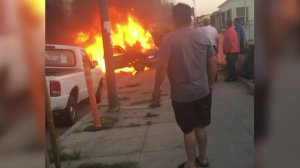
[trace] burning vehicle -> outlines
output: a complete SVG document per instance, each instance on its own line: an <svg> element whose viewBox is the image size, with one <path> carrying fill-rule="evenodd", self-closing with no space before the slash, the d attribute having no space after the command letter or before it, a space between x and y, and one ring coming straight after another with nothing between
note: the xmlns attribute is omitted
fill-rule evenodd
<svg viewBox="0 0 300 168"><path fill-rule="evenodd" d="M119 46L113 46L113 51L114 55L113 59L115 67L115 69L121 69L125 67L133 67L135 71L140 72L138 71L143 71L147 68L152 68L155 63L157 59L156 53L157 55L157 51L156 49L150 50L144 53L142 52L136 51L138 50L132 49L126 50Z"/></svg>
<svg viewBox="0 0 300 168"><path fill-rule="evenodd" d="M162 34L164 34L164 25L171 25L171 15L170 8L173 3L164 3L160 0L143 1L137 0L108 0L108 8L110 24L110 32L111 40L114 52L115 73L123 72L134 73L141 70L151 68L151 62L154 62L156 53L158 49L160 39ZM106 69L104 61L104 54L101 30L101 20L98 0L92 0L88 2L80 0L65 1L59 0L55 1L51 0L46 0L46 21L47 25L46 32L46 43L51 44L62 44L66 45L79 46L85 49L92 60L98 60L99 66L105 74ZM161 11L159 12L152 12L154 11Z"/></svg>
<svg viewBox="0 0 300 168"><path fill-rule="evenodd" d="M134 73L143 69L147 70L154 61L161 37L165 34L164 29L172 24L172 17L170 9L174 3L169 3L159 0L144 1L136 0L108 0L108 9L110 25L110 35L113 48L114 51L122 50L123 55L117 52L113 54L116 58L114 58L115 70L116 73L123 72ZM51 44L62 44L75 46L79 46L85 49L92 60L98 60L99 66L105 74L106 70L104 60L104 54L101 30L101 18L98 0L92 0L88 2L80 0L65 1L61 0L54 1L52 0L46 0L46 43ZM125 56L122 58L118 56Z"/></svg>
<svg viewBox="0 0 300 168"><path fill-rule="evenodd" d="M134 16L127 14L127 21L115 21L112 19L111 39L113 44L113 59L115 67L116 72L127 72L134 73L138 71L142 71L151 68L156 60L156 54L158 49L150 32L144 28ZM90 55L92 60L96 60L99 62L99 66L105 73L104 52L103 47L102 36L100 32L95 31L100 28L93 28L89 31L82 31L76 34L75 44L84 47L89 55ZM120 14L114 9L110 10L113 16L117 16Z"/></svg>

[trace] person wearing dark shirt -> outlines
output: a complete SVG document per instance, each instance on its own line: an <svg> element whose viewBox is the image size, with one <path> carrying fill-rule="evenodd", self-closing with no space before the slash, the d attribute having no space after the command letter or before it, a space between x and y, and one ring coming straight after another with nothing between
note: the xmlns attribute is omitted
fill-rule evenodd
<svg viewBox="0 0 300 168"><path fill-rule="evenodd" d="M153 99L157 101L160 97L160 87L167 73L170 83L172 104L175 115L176 121L184 134L184 139L187 156L187 162L180 164L177 168L196 168L197 164L201 166L207 167L209 164L206 152L206 140L207 142L206 127L210 124L211 118L211 102L212 94L217 68L217 60L212 46L210 41L206 36L202 36L197 30L191 28L191 7L185 4L180 3L175 6L172 9L173 18L175 26L175 30L164 36L159 50L154 91L153 92ZM196 158L196 147L197 143L199 148L199 156Z"/></svg>

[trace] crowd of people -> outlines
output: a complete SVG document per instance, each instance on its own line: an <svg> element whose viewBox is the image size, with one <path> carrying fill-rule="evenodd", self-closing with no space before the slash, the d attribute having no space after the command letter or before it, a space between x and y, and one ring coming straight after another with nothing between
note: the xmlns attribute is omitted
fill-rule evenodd
<svg viewBox="0 0 300 168"><path fill-rule="evenodd" d="M227 63L228 75L224 81L229 82L237 80L238 75L253 81L253 66L250 65L251 57L253 58L253 53L251 53L251 49L248 48L246 40L244 28L239 19L234 21L234 24L232 20L226 20L226 30L224 33L224 38L222 46L223 52L225 54ZM210 41L218 56L220 42L219 37L219 33L216 28L212 26L209 19L205 18L202 22L203 22L203 26L196 28L200 34L207 37ZM237 63L239 59L242 60L238 63ZM240 69L240 64L242 66Z"/></svg>

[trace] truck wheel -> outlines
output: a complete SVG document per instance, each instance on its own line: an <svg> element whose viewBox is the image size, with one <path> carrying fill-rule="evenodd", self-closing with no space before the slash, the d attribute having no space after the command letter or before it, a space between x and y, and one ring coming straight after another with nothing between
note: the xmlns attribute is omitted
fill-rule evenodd
<svg viewBox="0 0 300 168"><path fill-rule="evenodd" d="M68 125L74 125L72 124L76 123L77 119L77 103L76 98L75 96L71 94L69 98L67 106L65 110L66 114L67 122Z"/></svg>
<svg viewBox="0 0 300 168"><path fill-rule="evenodd" d="M103 85L103 79L101 79L98 85L97 91L96 92L96 96L95 94L96 97L96 101L98 105L101 101L101 96Z"/></svg>

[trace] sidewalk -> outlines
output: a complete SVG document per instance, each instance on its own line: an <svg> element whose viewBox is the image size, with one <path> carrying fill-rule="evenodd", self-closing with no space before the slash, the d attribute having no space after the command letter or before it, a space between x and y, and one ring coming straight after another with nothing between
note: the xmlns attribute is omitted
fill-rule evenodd
<svg viewBox="0 0 300 168"><path fill-rule="evenodd" d="M169 88L167 79L163 84L163 88L161 107L153 108L148 107L154 80L154 71L148 71L126 81L127 77L117 77L119 85L119 95L122 105L121 111L117 113L104 113L106 107L101 107L101 114L102 118L114 120L115 124L113 128L95 132L87 132L82 130L92 123L92 117L90 113L84 117L59 139L60 145L70 149L77 149L81 151L81 156L79 160L68 162L64 162L63 167L68 167L75 168L84 163L105 163L110 164L122 162L138 162L140 168L175 168L186 159L182 133L176 123L175 120L169 97ZM253 161L253 147L254 142L253 138L254 132L253 124L254 118L253 114L254 106L253 95L249 94L246 87L241 82L225 83L221 74L219 80L215 88L213 96L212 119L211 125L208 128L208 147L207 147L211 168L251 168L254 166Z"/></svg>

